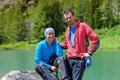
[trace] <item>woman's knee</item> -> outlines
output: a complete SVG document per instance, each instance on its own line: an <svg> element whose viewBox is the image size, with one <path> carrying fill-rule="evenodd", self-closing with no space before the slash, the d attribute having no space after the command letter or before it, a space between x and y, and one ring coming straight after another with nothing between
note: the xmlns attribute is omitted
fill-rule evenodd
<svg viewBox="0 0 120 80"><path fill-rule="evenodd" d="M38 71L39 69L39 72L41 68L42 69L43 68L43 64L38 64L37 66L36 64L35 70Z"/></svg>
<svg viewBox="0 0 120 80"><path fill-rule="evenodd" d="M57 58L60 60L64 60L64 58L65 57L61 56Z"/></svg>
<svg viewBox="0 0 120 80"><path fill-rule="evenodd" d="M65 62L64 61L64 57L62 56L60 57L58 57L57 63Z"/></svg>
<svg viewBox="0 0 120 80"><path fill-rule="evenodd" d="M44 65L42 64L38 64L40 65L36 65L35 70L35 71L41 75L44 75L42 74Z"/></svg>

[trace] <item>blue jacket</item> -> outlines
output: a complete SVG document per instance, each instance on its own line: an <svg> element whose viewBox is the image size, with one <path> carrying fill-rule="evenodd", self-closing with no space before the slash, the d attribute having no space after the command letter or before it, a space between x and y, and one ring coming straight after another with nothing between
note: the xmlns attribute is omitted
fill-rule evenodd
<svg viewBox="0 0 120 80"><path fill-rule="evenodd" d="M36 48L35 57L35 61L36 65L39 64L43 64L48 68L50 68L50 64L48 64L49 61L52 54L56 54L58 56L63 56L63 52L61 47L60 47L59 43L58 43L54 41L53 41L51 45L48 45L46 39L42 40L44 41L39 42Z"/></svg>

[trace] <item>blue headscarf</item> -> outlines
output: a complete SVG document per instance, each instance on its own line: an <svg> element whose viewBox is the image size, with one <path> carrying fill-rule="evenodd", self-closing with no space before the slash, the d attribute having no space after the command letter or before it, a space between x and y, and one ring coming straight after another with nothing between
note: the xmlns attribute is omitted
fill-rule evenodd
<svg viewBox="0 0 120 80"><path fill-rule="evenodd" d="M48 33L53 32L54 32L54 29L51 27L47 28L46 28L44 32L45 37Z"/></svg>

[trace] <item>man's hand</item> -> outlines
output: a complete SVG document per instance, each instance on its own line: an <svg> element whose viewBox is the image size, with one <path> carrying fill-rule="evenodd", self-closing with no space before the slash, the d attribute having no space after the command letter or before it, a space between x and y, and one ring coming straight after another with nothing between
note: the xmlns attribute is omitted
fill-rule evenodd
<svg viewBox="0 0 120 80"><path fill-rule="evenodd" d="M80 56L81 54L81 58L85 58L91 55L88 54L90 53L81 53Z"/></svg>
<svg viewBox="0 0 120 80"><path fill-rule="evenodd" d="M58 39L59 38L55 37L55 41L59 43Z"/></svg>
<svg viewBox="0 0 120 80"><path fill-rule="evenodd" d="M57 69L57 67L53 66L52 66L49 68L53 71L56 71Z"/></svg>

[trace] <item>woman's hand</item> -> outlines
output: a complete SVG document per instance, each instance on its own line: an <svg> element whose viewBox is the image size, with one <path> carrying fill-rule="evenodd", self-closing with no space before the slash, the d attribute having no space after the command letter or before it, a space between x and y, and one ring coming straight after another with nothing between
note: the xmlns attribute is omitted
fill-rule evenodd
<svg viewBox="0 0 120 80"><path fill-rule="evenodd" d="M57 67L53 66L52 66L49 68L53 71L56 71L57 69Z"/></svg>

